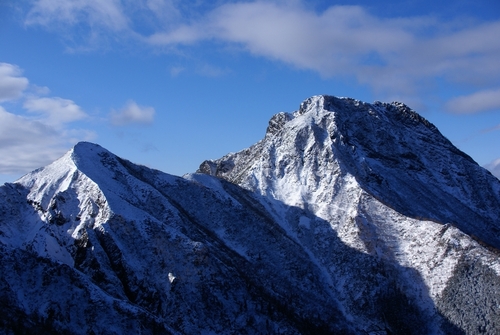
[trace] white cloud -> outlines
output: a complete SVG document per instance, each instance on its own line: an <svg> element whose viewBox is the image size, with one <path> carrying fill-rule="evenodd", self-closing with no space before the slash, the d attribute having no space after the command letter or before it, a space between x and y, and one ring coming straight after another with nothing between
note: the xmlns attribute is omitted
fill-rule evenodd
<svg viewBox="0 0 500 335"><path fill-rule="evenodd" d="M68 148L65 146L66 142L62 138L61 132L50 126L39 121L33 120L10 113L0 106L0 147L0 174L19 174L26 173L34 169L45 165L61 156Z"/></svg>
<svg viewBox="0 0 500 335"><path fill-rule="evenodd" d="M495 89L487 90L480 91L469 95L464 96L460 96L452 99L447 103L446 108L450 112L462 114L471 114L486 111L496 110L500 110L500 88Z"/></svg>
<svg viewBox="0 0 500 335"><path fill-rule="evenodd" d="M73 145L79 141L86 140L88 141L96 138L96 134L92 131L84 129L71 129L54 126L44 120L37 120L7 112L4 108L0 106L0 174L6 174L21 175L23 174L50 163L59 157Z"/></svg>
<svg viewBox="0 0 500 335"><path fill-rule="evenodd" d="M154 119L155 109L151 107L137 105L134 101L129 101L124 108L118 111L112 111L110 114L110 120L112 125L118 126L122 126L132 124L141 124L146 125L152 123Z"/></svg>
<svg viewBox="0 0 500 335"><path fill-rule="evenodd" d="M487 169L495 176L499 179L500 179L500 158L499 158L495 160L486 165L485 168Z"/></svg>
<svg viewBox="0 0 500 335"><path fill-rule="evenodd" d="M29 82L27 78L21 76L21 70L16 66L11 64L5 63L0 63L0 101L4 101L16 99L20 97L22 93L28 86Z"/></svg>
<svg viewBox="0 0 500 335"><path fill-rule="evenodd" d="M83 119L87 117L87 114L76 104L71 100L54 97L45 97L41 98L31 98L25 101L24 106L30 113L39 113L46 124L59 127L67 123Z"/></svg>

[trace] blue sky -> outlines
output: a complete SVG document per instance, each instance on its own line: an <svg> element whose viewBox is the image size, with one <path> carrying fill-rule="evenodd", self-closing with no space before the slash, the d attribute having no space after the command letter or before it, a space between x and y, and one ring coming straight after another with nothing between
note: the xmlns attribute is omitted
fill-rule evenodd
<svg viewBox="0 0 500 335"><path fill-rule="evenodd" d="M176 175L195 171L202 161L246 148L263 137L270 117L280 111L293 112L305 98L319 94L346 96L365 101L402 101L431 121L459 148L500 177L500 4L498 0L444 1L272 1L88 0L0 1L0 183L15 180L23 174L53 161L81 140L92 141L125 158Z"/></svg>

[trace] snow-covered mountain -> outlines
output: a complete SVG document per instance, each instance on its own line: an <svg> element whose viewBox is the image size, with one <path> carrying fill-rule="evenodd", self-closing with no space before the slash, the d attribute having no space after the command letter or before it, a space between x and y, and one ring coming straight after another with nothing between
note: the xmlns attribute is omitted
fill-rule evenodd
<svg viewBox="0 0 500 335"><path fill-rule="evenodd" d="M278 113L270 121L265 139L251 147L235 154L230 154L216 161L205 161L199 171L226 179L245 188L280 200L287 204L304 208L308 206L319 207L311 209L313 213L332 222L341 214L333 208L339 208L341 192L352 180L357 191L363 191L387 206L408 217L422 218L455 225L468 234L474 235L500 249L500 183L491 173L479 166L468 156L455 147L429 122L402 103L365 103L352 99L327 96L315 96L303 102L298 111L292 114ZM350 203L356 200L349 196ZM340 206L342 212L346 206Z"/></svg>
<svg viewBox="0 0 500 335"><path fill-rule="evenodd" d="M0 187L0 328L4 333L155 334L492 334L500 332L500 181L447 141L434 126L403 104L369 103L318 95L305 101L296 113L279 113L271 119L264 139L246 150L202 163L198 173L177 177L123 160L96 144L80 143L54 163Z"/></svg>

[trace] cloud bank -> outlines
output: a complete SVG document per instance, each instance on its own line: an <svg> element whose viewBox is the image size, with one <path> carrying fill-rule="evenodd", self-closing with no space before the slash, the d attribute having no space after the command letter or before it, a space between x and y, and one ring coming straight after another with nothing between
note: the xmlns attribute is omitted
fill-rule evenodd
<svg viewBox="0 0 500 335"><path fill-rule="evenodd" d="M30 119L7 112L4 108L0 106L0 143L3 143L0 147L0 174L19 174L24 173L44 165L54 160L63 154L66 149L61 144L61 134L55 129L42 122Z"/></svg>
<svg viewBox="0 0 500 335"><path fill-rule="evenodd" d="M95 137L95 133L89 130L73 128L70 123L89 117L74 101L57 97L45 97L41 96L50 92L49 88L31 85L26 77L21 77L22 71L18 66L6 63L0 63L0 102L10 101L9 107L18 110L16 103L20 104L21 112L15 113L9 112L5 107L0 105L0 158L0 174L21 174L47 164L61 156L68 148L68 146L80 140L90 140Z"/></svg>
<svg viewBox="0 0 500 335"><path fill-rule="evenodd" d="M49 88L31 84L27 78L22 76L22 70L16 65L5 63L0 63L0 102L9 102L8 106L16 112L8 111L5 106L0 105L0 174L8 174L19 175L45 165L55 160L67 151L69 147L82 140L91 141L97 137L96 132L81 127L81 121L86 122L92 119L77 103L72 100L59 97L47 96L50 92ZM141 106L130 99L123 108L117 111L112 110L109 115L110 123L114 126L121 126L137 124L142 125L151 124L154 120L155 111L153 107Z"/></svg>

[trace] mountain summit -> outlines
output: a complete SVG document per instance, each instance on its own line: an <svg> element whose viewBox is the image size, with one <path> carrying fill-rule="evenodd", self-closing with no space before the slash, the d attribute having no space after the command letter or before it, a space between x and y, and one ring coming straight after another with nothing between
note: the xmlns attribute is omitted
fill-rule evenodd
<svg viewBox="0 0 500 335"><path fill-rule="evenodd" d="M178 177L132 163L95 144L81 142L58 160L0 188L0 330L5 333L146 334L491 334L500 332L500 277L499 244L500 181L447 141L433 125L403 104L367 103L345 98L315 96L302 103L298 112L273 115L264 139L246 150L202 163L198 172Z"/></svg>
<svg viewBox="0 0 500 335"><path fill-rule="evenodd" d="M423 218L456 226L468 234L477 236L485 242L500 249L500 183L495 177L454 146L438 130L435 126L404 104L396 102L390 104L378 102L371 104L348 98L339 98L331 96L314 96L302 103L299 110L293 113L279 113L271 118L265 138L250 148L214 161L205 161L198 171L225 179L253 191L276 198L287 204L304 208L311 205L314 213L330 221L337 215L331 209L339 206L338 191L346 186L346 180L352 181L362 191L403 215L414 218Z"/></svg>

